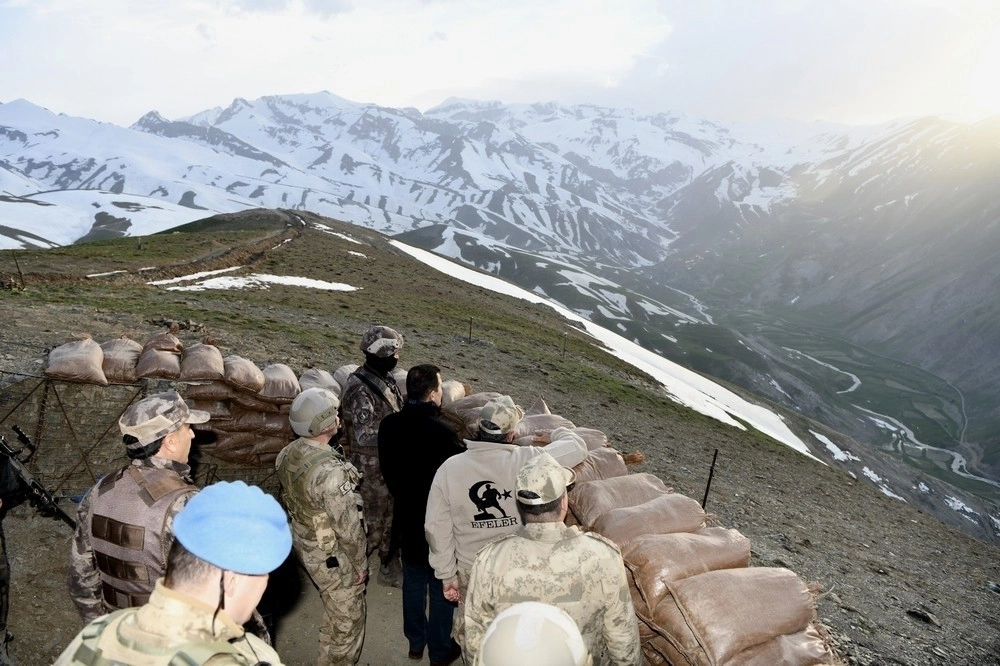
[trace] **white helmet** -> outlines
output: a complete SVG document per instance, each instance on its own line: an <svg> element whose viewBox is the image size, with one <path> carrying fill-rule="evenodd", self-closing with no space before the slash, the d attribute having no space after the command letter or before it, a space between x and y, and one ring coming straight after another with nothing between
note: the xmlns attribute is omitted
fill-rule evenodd
<svg viewBox="0 0 1000 666"><path fill-rule="evenodd" d="M566 612L555 606L533 601L514 604L496 616L485 632L480 648L480 659L483 666L523 666L527 664L544 664L548 666L590 666L593 662L576 623Z"/></svg>
<svg viewBox="0 0 1000 666"><path fill-rule="evenodd" d="M289 414L289 422L293 430L297 435L305 437L316 437L338 420L339 399L329 388L315 387L302 391L292 402Z"/></svg>

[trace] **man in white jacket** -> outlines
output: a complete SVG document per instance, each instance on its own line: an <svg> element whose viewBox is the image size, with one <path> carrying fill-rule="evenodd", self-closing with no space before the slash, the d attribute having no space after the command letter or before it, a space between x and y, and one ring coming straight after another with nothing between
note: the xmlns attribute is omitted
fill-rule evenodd
<svg viewBox="0 0 1000 666"><path fill-rule="evenodd" d="M480 548L494 539L515 532L520 525L514 492L517 474L523 464L545 451L564 467L572 468L586 458L588 450L582 438L566 428L557 428L547 434L548 444L544 447L514 445L515 430L524 413L509 396L501 396L486 403L480 413L478 439L465 441L467 450L446 460L437 471L431 486L425 518L425 531L429 548L429 563L443 584L445 597L460 604L454 617L453 636L464 647L464 599L468 584L470 570ZM538 432L535 441L545 441L546 433Z"/></svg>

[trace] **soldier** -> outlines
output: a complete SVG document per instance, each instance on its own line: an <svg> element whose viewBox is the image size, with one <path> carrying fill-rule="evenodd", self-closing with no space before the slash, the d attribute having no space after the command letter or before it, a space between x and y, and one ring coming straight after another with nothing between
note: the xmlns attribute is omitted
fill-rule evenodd
<svg viewBox="0 0 1000 666"><path fill-rule="evenodd" d="M398 361L398 354L403 344L403 337L396 330L383 326L373 326L361 337L360 348L365 355L365 363L348 377L342 396L344 425L343 442L349 459L363 475L360 491L363 498L368 541L367 554L378 551L381 566L379 580L383 584L401 588L402 581L401 566L391 538L393 502L381 473L378 455L378 432L381 421L388 414L398 412L403 406L402 396L391 374Z"/></svg>
<svg viewBox="0 0 1000 666"><path fill-rule="evenodd" d="M83 620L88 623L111 610L146 604L156 580L162 576L171 543L173 517L198 490L192 482L188 458L194 435L189 425L207 422L211 416L206 412L190 409L178 393L173 391L149 396L129 406L118 420L130 464L106 476L87 492L78 509L78 524L71 546L68 583L71 596Z"/></svg>
<svg viewBox="0 0 1000 666"><path fill-rule="evenodd" d="M424 527L430 553L429 562L442 583L445 597L459 604L453 621L453 637L461 644L464 639L464 598L470 569L479 549L492 540L516 531L519 523L512 494L517 473L525 462L546 450L567 468L584 461L588 451L583 440L567 428L535 433L537 441L549 441L545 448L513 445L517 426L524 414L509 396L501 396L488 402L480 411L478 440L465 440L467 450L446 460L435 474L428 499Z"/></svg>
<svg viewBox="0 0 1000 666"><path fill-rule="evenodd" d="M464 451L457 433L439 418L443 393L440 371L437 366L426 364L412 367L406 375L407 400L401 412L388 415L382 420L378 435L380 465L386 483L394 498L393 533L399 539L403 571L402 603L403 607L403 631L409 643L409 658L420 659L426 646L432 666L439 666L453 662L460 656L460 647L450 638L454 607L443 595L442 584L428 563L428 547L424 532L424 519L429 490L436 471L445 459Z"/></svg>
<svg viewBox="0 0 1000 666"><path fill-rule="evenodd" d="M311 388L299 394L292 403L288 419L293 431L301 436L279 452L276 463L284 503L291 517L295 551L321 595L325 610L325 619L319 630L319 665L352 665L358 662L364 641L366 616L365 585L368 575L362 501L357 491L361 476L357 469L328 444L339 428L338 399L329 389Z"/></svg>
<svg viewBox="0 0 1000 666"><path fill-rule="evenodd" d="M641 660L637 623L621 554L613 542L593 533L584 533L563 523L568 507L566 489L573 479L573 472L561 466L552 456L544 452L530 460L518 471L515 487L516 504L524 524L517 532L492 542L480 551L472 567L465 609L466 652L475 660L487 625L501 612L519 601L535 600L561 608L573 618L597 665L636 666Z"/></svg>
<svg viewBox="0 0 1000 666"><path fill-rule="evenodd" d="M145 666L174 664L203 665L267 664L281 666L280 658L271 647L239 626L249 619L266 588L269 574L288 557L292 541L285 513L275 499L254 486L239 481L215 483L193 497L174 519L174 539L169 553L164 577L157 581L149 601L144 606L117 611L88 624L55 661L55 666L122 664Z"/></svg>

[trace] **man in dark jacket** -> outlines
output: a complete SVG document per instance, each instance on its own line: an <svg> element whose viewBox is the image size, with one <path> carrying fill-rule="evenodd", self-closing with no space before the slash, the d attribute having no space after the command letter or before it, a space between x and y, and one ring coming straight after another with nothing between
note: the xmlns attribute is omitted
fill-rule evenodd
<svg viewBox="0 0 1000 666"><path fill-rule="evenodd" d="M425 363L409 369L406 382L408 399L401 411L383 417L378 432L378 452L382 475L394 499L393 534L399 541L402 556L404 633L409 642L409 657L421 660L426 645L431 664L449 664L459 657L460 651L450 636L454 606L443 597L442 582L436 578L428 562L428 546L424 532L424 518L429 490L436 471L447 458L465 450L456 433L438 418L442 396L442 385L439 367ZM429 606L429 619L425 613L425 606Z"/></svg>

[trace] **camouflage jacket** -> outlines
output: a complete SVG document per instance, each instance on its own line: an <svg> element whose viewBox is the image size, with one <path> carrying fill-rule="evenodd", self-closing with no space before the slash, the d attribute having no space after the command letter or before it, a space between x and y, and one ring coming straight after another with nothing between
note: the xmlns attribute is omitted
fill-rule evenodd
<svg viewBox="0 0 1000 666"><path fill-rule="evenodd" d="M291 525L295 549L301 552L320 550L327 556L335 556L344 578L350 578L367 567L366 536L363 522L362 501L357 491L361 476L355 467L329 446L311 438L299 438L284 448L277 457L276 466L282 486L282 498L292 518Z"/></svg>
<svg viewBox="0 0 1000 666"><path fill-rule="evenodd" d="M127 466L105 477L87 492L78 509L77 526L71 545L68 584L71 597L84 621L89 622L112 610L144 604L152 590L155 581L163 575L167 554L172 543L172 519L198 490L192 483L189 465L154 456L143 460L134 460Z"/></svg>
<svg viewBox="0 0 1000 666"><path fill-rule="evenodd" d="M272 666L281 666L282 662L276 652L259 638L247 633L223 611L216 615L214 608L186 595L165 587L158 580L148 603L140 608L125 610L92 622L76 637L55 661L54 666L86 665L96 663L120 663L135 666L166 666L171 663L194 663L215 666L245 665L266 663ZM180 652L188 660L175 662L170 660ZM96 661L95 656L105 661Z"/></svg>
<svg viewBox="0 0 1000 666"><path fill-rule="evenodd" d="M399 411L404 404L398 387L391 377L381 378L366 368L362 366L348 377L341 399L341 409L344 429L342 441L346 450L352 453L363 453L373 456L377 455L379 425L386 415Z"/></svg>
<svg viewBox="0 0 1000 666"><path fill-rule="evenodd" d="M495 616L513 604L524 601L538 601L555 605L568 613L576 622L596 665L634 666L641 662L637 620L627 584L626 571L618 548L610 541L596 534L583 532L559 523L528 523L513 534L496 540L482 549L473 564L465 606L465 620L467 663L479 664L476 659L482 638L489 623Z"/></svg>

